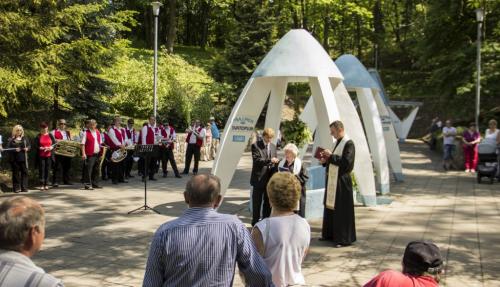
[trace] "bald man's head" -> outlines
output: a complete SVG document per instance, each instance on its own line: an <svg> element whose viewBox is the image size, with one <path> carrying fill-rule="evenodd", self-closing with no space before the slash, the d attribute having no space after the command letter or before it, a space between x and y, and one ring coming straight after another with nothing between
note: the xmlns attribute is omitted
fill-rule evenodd
<svg viewBox="0 0 500 287"><path fill-rule="evenodd" d="M40 232L44 234L45 223L44 216L44 211L40 204L30 198L22 196L16 196L4 200L0 205L0 249L20 251L29 239L32 228L37 228Z"/></svg>
<svg viewBox="0 0 500 287"><path fill-rule="evenodd" d="M220 201L220 191L221 187L219 178L216 176L208 174L200 174L192 177L187 183L185 193L184 191L186 202L191 206L217 206Z"/></svg>

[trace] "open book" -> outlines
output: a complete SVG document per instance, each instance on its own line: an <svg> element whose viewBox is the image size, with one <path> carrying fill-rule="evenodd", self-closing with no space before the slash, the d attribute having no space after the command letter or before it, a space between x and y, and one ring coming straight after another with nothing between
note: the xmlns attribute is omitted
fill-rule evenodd
<svg viewBox="0 0 500 287"><path fill-rule="evenodd" d="M326 156L324 156L323 152L325 149L321 147L318 146L316 149L315 153L314 154L314 158L318 159L319 160L324 159L322 158L326 158Z"/></svg>

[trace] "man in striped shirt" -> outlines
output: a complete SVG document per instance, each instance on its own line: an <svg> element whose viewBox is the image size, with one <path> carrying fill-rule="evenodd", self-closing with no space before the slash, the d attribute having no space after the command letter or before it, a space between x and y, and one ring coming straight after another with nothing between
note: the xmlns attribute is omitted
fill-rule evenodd
<svg viewBox="0 0 500 287"><path fill-rule="evenodd" d="M221 214L215 211L222 199L220 192L220 181L216 176L204 174L192 177L187 184L184 194L185 200L189 207L182 216L161 226L156 232L152 240L143 283L143 287L178 286L232 286L234 278L236 264L243 275L247 286L257 286L262 287L273 286L271 273L258 253L245 226L236 216Z"/></svg>
<svg viewBox="0 0 500 287"><path fill-rule="evenodd" d="M46 273L32 262L30 258L39 251L45 236L45 225L44 212L41 206L35 201L27 197L16 196L5 200L0 205L0 286L17 287L62 287L63 285L61 281Z"/></svg>

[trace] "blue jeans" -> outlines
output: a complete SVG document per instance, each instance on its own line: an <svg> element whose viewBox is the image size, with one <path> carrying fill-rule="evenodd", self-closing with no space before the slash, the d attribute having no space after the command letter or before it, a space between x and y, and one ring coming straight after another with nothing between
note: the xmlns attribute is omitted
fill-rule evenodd
<svg viewBox="0 0 500 287"><path fill-rule="evenodd" d="M452 160L453 158L452 154L454 150L455 146L456 145L450 144L445 144L443 148L444 150L444 154L443 159L446 160Z"/></svg>

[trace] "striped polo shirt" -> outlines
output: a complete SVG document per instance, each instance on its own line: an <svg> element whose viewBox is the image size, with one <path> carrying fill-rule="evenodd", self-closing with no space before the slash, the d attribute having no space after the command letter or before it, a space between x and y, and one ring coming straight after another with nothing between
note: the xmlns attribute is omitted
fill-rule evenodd
<svg viewBox="0 0 500 287"><path fill-rule="evenodd" d="M143 283L143 287L178 286L232 286L234 277L236 263L244 276L247 286L257 286L262 287L273 286L271 274L265 263L253 244L249 232L242 222L233 215L220 214L212 208L188 208L181 217L164 224L156 231L151 244Z"/></svg>
<svg viewBox="0 0 500 287"><path fill-rule="evenodd" d="M62 282L44 271L42 268L38 267L32 262L30 258L18 252L0 249L0 287L62 287L64 286Z"/></svg>

